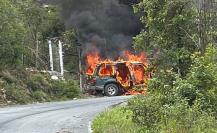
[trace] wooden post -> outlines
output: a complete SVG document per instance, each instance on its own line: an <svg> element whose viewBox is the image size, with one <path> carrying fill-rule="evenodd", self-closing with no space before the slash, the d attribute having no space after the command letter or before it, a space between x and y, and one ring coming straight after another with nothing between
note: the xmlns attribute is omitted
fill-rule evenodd
<svg viewBox="0 0 217 133"><path fill-rule="evenodd" d="M82 44L78 43L78 56L79 70L79 76L80 88L82 92L83 90L83 82L82 69L81 55L82 53L81 45Z"/></svg>
<svg viewBox="0 0 217 133"><path fill-rule="evenodd" d="M203 0L199 0L198 5L199 19L199 23L198 27L199 31L199 35L198 44L200 48L201 52L202 53L203 53L202 50L203 52L202 47L202 41L201 43L202 37L202 12Z"/></svg>
<svg viewBox="0 0 217 133"><path fill-rule="evenodd" d="M36 43L36 51L35 55L36 53L35 58L36 56L35 61L35 66L37 70L39 66L38 64L39 54L39 42L37 38Z"/></svg>

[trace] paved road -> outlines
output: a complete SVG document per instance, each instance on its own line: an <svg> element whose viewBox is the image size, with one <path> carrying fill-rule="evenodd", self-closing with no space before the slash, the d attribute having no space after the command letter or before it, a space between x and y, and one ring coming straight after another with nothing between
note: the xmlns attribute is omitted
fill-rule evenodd
<svg viewBox="0 0 217 133"><path fill-rule="evenodd" d="M88 127L89 123L98 113L103 111L110 106L120 103L127 100L130 96L122 96L118 97L108 97L89 99L78 100L62 102L49 103L30 105L11 107L4 108L0 108L0 133L88 133Z"/></svg>

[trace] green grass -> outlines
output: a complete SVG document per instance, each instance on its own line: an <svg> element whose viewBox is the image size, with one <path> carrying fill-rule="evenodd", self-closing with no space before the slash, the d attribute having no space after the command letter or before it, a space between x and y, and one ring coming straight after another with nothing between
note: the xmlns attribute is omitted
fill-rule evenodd
<svg viewBox="0 0 217 133"><path fill-rule="evenodd" d="M139 128L136 124L132 122L132 112L128 110L123 107L116 107L116 108L109 110L106 111L102 113L94 120L92 125L93 131L93 133L139 133L141 128Z"/></svg>

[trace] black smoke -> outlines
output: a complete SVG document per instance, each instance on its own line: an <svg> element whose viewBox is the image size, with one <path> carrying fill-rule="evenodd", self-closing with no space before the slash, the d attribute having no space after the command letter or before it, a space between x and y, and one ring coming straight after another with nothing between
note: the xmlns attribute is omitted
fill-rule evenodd
<svg viewBox="0 0 217 133"><path fill-rule="evenodd" d="M133 13L132 4L131 0L56 0L53 2L61 6L61 14L67 28L75 28L79 31L80 35L79 39L82 43L83 51L84 54L98 50L103 57L114 57L119 56L120 53L125 50L132 50L132 37L136 35L140 32L141 26L138 16Z"/></svg>

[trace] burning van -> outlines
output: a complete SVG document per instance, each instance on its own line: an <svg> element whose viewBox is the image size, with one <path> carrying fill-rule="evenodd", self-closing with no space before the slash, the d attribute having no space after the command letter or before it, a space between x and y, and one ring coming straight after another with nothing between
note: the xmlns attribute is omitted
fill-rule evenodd
<svg viewBox="0 0 217 133"><path fill-rule="evenodd" d="M128 54L130 55L124 57L128 57L128 60L124 60L120 59L116 61L107 60L101 61L99 61L100 58L96 55L90 55L87 59L88 63L90 63L90 64L86 72L87 77L87 81L85 87L86 90L100 91L104 94L108 96L114 96L118 95L122 93L129 93L134 92L133 89L134 87L144 88L137 93L143 93L145 89L147 83L148 77L146 72L147 68L147 64L146 61L141 61L146 59L144 55L136 56L132 55ZM131 57L133 56L134 58Z"/></svg>

